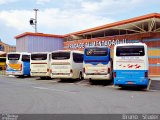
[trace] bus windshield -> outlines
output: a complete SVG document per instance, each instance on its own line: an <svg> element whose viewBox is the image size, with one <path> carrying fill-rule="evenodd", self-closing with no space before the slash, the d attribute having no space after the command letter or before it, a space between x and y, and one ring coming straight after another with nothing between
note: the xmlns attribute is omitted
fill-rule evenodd
<svg viewBox="0 0 160 120"><path fill-rule="evenodd" d="M108 49L106 48L87 48L85 52L86 56L107 56L108 54Z"/></svg>
<svg viewBox="0 0 160 120"><path fill-rule="evenodd" d="M46 60L47 58L47 54L31 54L31 60Z"/></svg>
<svg viewBox="0 0 160 120"><path fill-rule="evenodd" d="M20 54L8 54L8 60L19 60L20 58Z"/></svg>
<svg viewBox="0 0 160 120"><path fill-rule="evenodd" d="M55 53L52 53L52 59L57 60L70 59L70 52L59 52Z"/></svg>
<svg viewBox="0 0 160 120"><path fill-rule="evenodd" d="M144 50L144 46L118 46L116 50L116 56L144 56L145 54Z"/></svg>

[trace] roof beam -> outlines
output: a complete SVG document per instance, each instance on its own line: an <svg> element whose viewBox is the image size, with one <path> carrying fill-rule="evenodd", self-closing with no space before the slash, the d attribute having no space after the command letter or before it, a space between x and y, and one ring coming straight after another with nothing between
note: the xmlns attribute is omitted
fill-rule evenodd
<svg viewBox="0 0 160 120"><path fill-rule="evenodd" d="M149 32L151 32L155 24L155 19L153 19L155 18L151 19L151 23L149 27Z"/></svg>
<svg viewBox="0 0 160 120"><path fill-rule="evenodd" d="M122 30L126 30L135 32L139 33L143 33L143 31L140 31L131 29L123 28L125 29L121 28L115 28L113 29Z"/></svg>
<svg viewBox="0 0 160 120"><path fill-rule="evenodd" d="M144 32L146 32L146 30L142 29L142 28L135 24L131 23L131 25L135 27Z"/></svg>
<svg viewBox="0 0 160 120"><path fill-rule="evenodd" d="M153 31L155 32L160 30L160 27L156 29Z"/></svg>

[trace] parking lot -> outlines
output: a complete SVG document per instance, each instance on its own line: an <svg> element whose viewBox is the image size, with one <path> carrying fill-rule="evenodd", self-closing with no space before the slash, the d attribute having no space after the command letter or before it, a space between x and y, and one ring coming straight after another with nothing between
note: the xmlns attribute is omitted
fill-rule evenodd
<svg viewBox="0 0 160 120"><path fill-rule="evenodd" d="M97 82L93 84L86 80L78 81L79 80L72 81L74 80L65 80L61 81L57 79L47 80L42 80L36 77L30 77L18 78L11 76L0 76L0 97L1 95L0 104L0 112L3 113L59 113L63 114L67 113L84 114L89 114L89 113L93 114L124 113L159 113L160 107L159 103L160 97L160 93L158 85L156 81L151 82L150 90L146 91L133 88L131 89L125 88L127 89L122 89L118 87L114 87L111 83L107 82Z"/></svg>

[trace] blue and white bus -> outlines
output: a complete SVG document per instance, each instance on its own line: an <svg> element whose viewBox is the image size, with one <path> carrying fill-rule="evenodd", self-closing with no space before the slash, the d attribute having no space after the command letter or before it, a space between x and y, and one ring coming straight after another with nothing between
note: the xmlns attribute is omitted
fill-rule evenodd
<svg viewBox="0 0 160 120"><path fill-rule="evenodd" d="M83 65L84 79L95 80L112 80L112 61L110 55L110 48L106 47L88 47L84 49L84 60Z"/></svg>
<svg viewBox="0 0 160 120"><path fill-rule="evenodd" d="M140 86L144 88L147 88L149 82L148 73L148 56L147 45L143 43L131 43L129 44L123 44L115 45L114 50L113 70L114 74L114 85L123 87L124 86Z"/></svg>
<svg viewBox="0 0 160 120"><path fill-rule="evenodd" d="M12 52L8 53L6 57L7 57L6 60L6 74L8 75L23 76L25 75L30 76L30 53L20 52Z"/></svg>

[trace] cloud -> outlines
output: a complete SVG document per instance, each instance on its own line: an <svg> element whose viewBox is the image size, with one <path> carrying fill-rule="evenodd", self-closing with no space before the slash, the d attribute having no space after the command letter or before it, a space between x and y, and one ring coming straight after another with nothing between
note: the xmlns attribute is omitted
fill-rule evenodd
<svg viewBox="0 0 160 120"><path fill-rule="evenodd" d="M83 13L77 13L77 11L69 11L53 8L49 8L51 9L40 10L38 13L38 31L40 32L58 34L63 34L89 28L108 23L115 21L106 17L96 16L91 14ZM11 10L9 11L1 11L0 14L0 21L4 23L6 26L21 32L32 30L30 25L29 24L29 19L33 17L31 16L34 16L34 12L32 11L24 10L18 11L20 10Z"/></svg>
<svg viewBox="0 0 160 120"><path fill-rule="evenodd" d="M29 27L29 18L30 20L31 16L33 13L32 11L24 10L18 11L20 10L12 10L8 11L1 11L0 14L0 21L4 23L6 27L13 28L19 31L23 31L29 29L30 25Z"/></svg>
<svg viewBox="0 0 160 120"><path fill-rule="evenodd" d="M46 3L48 3L52 0L37 0L36 2L37 4L44 5Z"/></svg>
<svg viewBox="0 0 160 120"><path fill-rule="evenodd" d="M113 22L114 20L104 17L97 16L85 13L81 13L76 11L63 11L59 9L47 9L39 13L39 23L42 28L47 29L47 28L51 30L49 31L54 31L54 33L57 33L62 34L77 31L84 29L85 29L108 23Z"/></svg>
<svg viewBox="0 0 160 120"><path fill-rule="evenodd" d="M62 8L48 8L38 11L38 28L41 33L41 31L47 33L47 32L54 33L58 33L62 34L81 30L109 23L116 21L113 19L111 19L110 14L118 14L119 11L124 12L128 11L134 8L144 1L145 0L138 1L140 0L130 0L128 3L128 0L75 0L67 1L69 0L63 0L65 5L66 2L68 6L68 8ZM0 11L0 21L4 23L6 27L10 27L13 28L18 31L28 31L32 30L31 26L29 24L29 19L33 17L34 17L34 11L30 10L20 10L22 11L16 10L11 10L7 11L3 10L4 11ZM38 3L53 2L53 0L37 0L37 4ZM70 4L73 4L78 7L74 8L70 8ZM7 0L10 1L14 1L12 0Z"/></svg>
<svg viewBox="0 0 160 120"><path fill-rule="evenodd" d="M81 4L83 10L87 12L93 12L91 13L100 12L110 12L112 13L123 12L127 10L130 10L134 8L140 4L144 2L144 0L129 0L131 1L125 0L99 0L95 1L83 1Z"/></svg>
<svg viewBox="0 0 160 120"><path fill-rule="evenodd" d="M0 0L0 5L9 3L18 1L16 0Z"/></svg>

